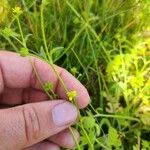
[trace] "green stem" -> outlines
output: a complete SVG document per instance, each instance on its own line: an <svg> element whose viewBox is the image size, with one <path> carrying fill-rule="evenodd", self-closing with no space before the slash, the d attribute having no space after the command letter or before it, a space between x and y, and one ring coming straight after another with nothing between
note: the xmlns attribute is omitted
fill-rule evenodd
<svg viewBox="0 0 150 150"><path fill-rule="evenodd" d="M75 143L78 149L81 150L77 139L76 138L74 133L71 127L69 127L69 131L70 131L73 137Z"/></svg>
<svg viewBox="0 0 150 150"><path fill-rule="evenodd" d="M140 120L136 118L126 116L116 115L100 114L96 114L98 115L94 115L95 118L100 117L113 118L126 119L128 120L140 122Z"/></svg>
<svg viewBox="0 0 150 150"><path fill-rule="evenodd" d="M111 150L107 147L101 142L97 139L94 140L102 147L106 150Z"/></svg>
<svg viewBox="0 0 150 150"><path fill-rule="evenodd" d="M20 45L24 47L24 46L23 42L18 39L17 37L13 36L11 37L14 38Z"/></svg>
<svg viewBox="0 0 150 150"><path fill-rule="evenodd" d="M90 141L88 134L87 136L87 133L81 123L81 128L84 133L85 137L86 137L90 147L91 147L91 150L94 150L93 144L91 143L91 139Z"/></svg>
<svg viewBox="0 0 150 150"><path fill-rule="evenodd" d="M99 74L100 70L97 63L97 60L94 49L92 45L89 33L87 33L89 42L91 48L94 61L94 63L96 70L98 78L99 92L100 104L101 108L105 108L103 106L103 102L101 94L102 89L101 84L100 72Z"/></svg>
<svg viewBox="0 0 150 150"><path fill-rule="evenodd" d="M52 59L50 57L48 48L46 40L45 32L44 27L44 11L43 4L41 4L40 14L41 20L41 27L43 40L45 49L48 59L52 65Z"/></svg>
<svg viewBox="0 0 150 150"><path fill-rule="evenodd" d="M36 68L31 58L30 59L30 60L32 67L37 79L39 82L41 86L45 92L49 97L50 99L54 99L53 98L49 93L50 92L46 91L41 80Z"/></svg>
<svg viewBox="0 0 150 150"><path fill-rule="evenodd" d="M26 44L23 34L21 26L19 17L18 16L16 17L19 29L21 37L23 44L23 45L26 49Z"/></svg>
<svg viewBox="0 0 150 150"><path fill-rule="evenodd" d="M69 92L64 82L60 76L58 72L52 63L51 66L58 79L60 83L64 89L66 93Z"/></svg>
<svg viewBox="0 0 150 150"><path fill-rule="evenodd" d="M79 58L76 53L73 49L71 49L73 53L77 59L79 63L80 64L84 71L88 81L90 82L87 72L87 71Z"/></svg>
<svg viewBox="0 0 150 150"><path fill-rule="evenodd" d="M48 62L52 68L58 79L64 89L67 94L68 90L59 74L54 65L51 57L49 53L47 44L46 39L44 27L44 17L43 13L44 7L43 9L43 4L41 4L40 17L41 15L41 27L43 40L46 53L48 58ZM70 126L69 129L73 137L77 147L78 147L79 150L80 150L80 147L76 138Z"/></svg>
<svg viewBox="0 0 150 150"><path fill-rule="evenodd" d="M18 50L14 43L10 40L10 38L5 36L5 35L2 34L3 36L9 43L14 49L17 53L18 51Z"/></svg>

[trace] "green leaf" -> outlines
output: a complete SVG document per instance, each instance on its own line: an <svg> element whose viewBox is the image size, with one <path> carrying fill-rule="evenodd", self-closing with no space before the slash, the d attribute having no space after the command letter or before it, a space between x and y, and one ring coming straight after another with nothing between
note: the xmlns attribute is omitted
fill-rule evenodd
<svg viewBox="0 0 150 150"><path fill-rule="evenodd" d="M150 141L142 140L142 150L145 150L150 149Z"/></svg>
<svg viewBox="0 0 150 150"><path fill-rule="evenodd" d="M101 130L99 125L97 124L95 124L96 134L96 136L99 136L101 134Z"/></svg>
<svg viewBox="0 0 150 150"><path fill-rule="evenodd" d="M64 49L64 47L56 47L50 50L50 55L53 61L55 62L59 56L63 53Z"/></svg>
<svg viewBox="0 0 150 150"><path fill-rule="evenodd" d="M121 146L121 141L120 140L117 132L116 129L115 129L112 127L110 127L108 133L108 143L110 147L115 146L113 147L117 148Z"/></svg>
<svg viewBox="0 0 150 150"><path fill-rule="evenodd" d="M90 129L95 127L95 119L91 116L87 116L89 117L83 117L83 121L82 119L83 123L83 125L85 129Z"/></svg>

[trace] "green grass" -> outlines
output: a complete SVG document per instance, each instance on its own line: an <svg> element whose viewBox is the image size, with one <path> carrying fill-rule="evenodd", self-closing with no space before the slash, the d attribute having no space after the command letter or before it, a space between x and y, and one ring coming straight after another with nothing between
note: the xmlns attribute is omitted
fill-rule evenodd
<svg viewBox="0 0 150 150"><path fill-rule="evenodd" d="M9 6L6 0L1 0L0 5L4 6L3 14L0 10L0 48L18 52L23 56L29 55L33 54L45 60L52 66L54 70L53 63L65 68L69 71L85 85L90 94L92 102L87 109L81 111L80 120L76 126L81 135L81 140L76 149L82 149L97 150L104 149L109 150L113 149L120 150L127 149L132 150L150 150L150 94L149 69L150 55L149 51L150 47L150 20L148 16L150 15L150 4L149 0L138 1L138 0L77 0L43 0L43 4L40 0L9 0ZM14 16L12 9L16 6L20 6L23 13ZM42 87L51 88L50 83Z"/></svg>

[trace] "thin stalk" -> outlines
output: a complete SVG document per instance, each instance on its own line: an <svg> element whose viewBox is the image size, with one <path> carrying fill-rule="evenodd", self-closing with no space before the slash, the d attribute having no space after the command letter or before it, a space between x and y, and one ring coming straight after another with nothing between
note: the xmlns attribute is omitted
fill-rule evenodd
<svg viewBox="0 0 150 150"><path fill-rule="evenodd" d="M53 70L57 77L64 89L66 93L67 91L68 93L68 90L65 85L62 79L59 74L54 65L51 57L50 57L47 44L46 39L44 27L44 20L43 9L43 5L41 5L40 15L41 17L41 23L42 35L45 48L46 53L48 58L48 61ZM69 129L73 137L75 142L78 149L80 150L80 147L76 138L70 126Z"/></svg>
<svg viewBox="0 0 150 150"><path fill-rule="evenodd" d="M2 33L3 36L9 43L14 49L17 53L18 51L18 50L16 46L14 44L10 39L11 38L4 36Z"/></svg>
<svg viewBox="0 0 150 150"><path fill-rule="evenodd" d="M58 72L52 63L51 66L58 79L60 83L64 89L66 93L69 92L64 82L60 76Z"/></svg>
<svg viewBox="0 0 150 150"><path fill-rule="evenodd" d="M73 49L71 49L73 53L77 59L79 63L83 69L86 75L88 82L89 80L89 78L86 70L84 66L79 58L76 53Z"/></svg>
<svg viewBox="0 0 150 150"><path fill-rule="evenodd" d="M42 35L45 49L48 59L52 65L52 59L50 57L48 47L47 45L45 32L44 27L44 11L43 4L41 4L40 14L41 24Z"/></svg>
<svg viewBox="0 0 150 150"><path fill-rule="evenodd" d="M11 37L14 38L18 43L24 47L24 46L23 42L18 39L17 37L13 36Z"/></svg>
<svg viewBox="0 0 150 150"><path fill-rule="evenodd" d="M57 77L64 89L67 94L68 90L65 85L62 79L56 69L52 63L51 66ZM75 136L71 127L69 127L69 131L70 131L73 137L75 143L78 149L81 150L78 142ZM76 103L76 100L75 99L73 100L76 107L77 107L77 111L79 112L77 112L80 119L80 112L78 107Z"/></svg>
<svg viewBox="0 0 150 150"><path fill-rule="evenodd" d="M54 99L53 98L49 93L50 92L46 91L40 78L37 71L35 66L31 58L30 57L30 61L35 74L41 86L44 90L47 95L48 95L50 99ZM20 32L23 44L24 47L26 47L26 44L23 34L20 22L18 15L17 18L16 17L18 25ZM50 90L54 97L55 97L55 95L53 91L51 90Z"/></svg>
<svg viewBox="0 0 150 150"><path fill-rule="evenodd" d="M77 139L76 138L74 133L71 127L69 127L69 131L70 131L73 137L75 143L78 149L81 150Z"/></svg>
<svg viewBox="0 0 150 150"><path fill-rule="evenodd" d="M59 58L55 59L58 60L70 49L77 39L86 28L86 25L84 25L79 31L79 32L75 34L75 35L69 44L67 48L63 51L61 55L57 57Z"/></svg>
<svg viewBox="0 0 150 150"><path fill-rule="evenodd" d="M45 90L44 86L41 80L36 68L31 58L30 59L30 60L32 67L37 79L39 82L41 86L45 92L49 97L52 101L53 97L49 94L49 92ZM51 91L53 94L52 90Z"/></svg>
<svg viewBox="0 0 150 150"><path fill-rule="evenodd" d="M41 27L43 40L46 54L48 58L49 63L56 75L59 80L65 91L65 92L69 92L68 91L64 83L56 69L53 64L52 58L51 58L48 50L48 46L47 45L45 32L44 27L44 10L43 12L44 8L43 10L43 4L41 4L41 9L40 13L41 17Z"/></svg>
<svg viewBox="0 0 150 150"><path fill-rule="evenodd" d="M101 114L94 115L95 118L100 117L112 118L125 119L133 121L141 122L140 121L139 119L127 116L116 115L102 114Z"/></svg>
<svg viewBox="0 0 150 150"><path fill-rule="evenodd" d="M16 18L18 25L21 37L23 44L24 47L26 47L26 43L24 38L21 26L19 17L17 16Z"/></svg>
<svg viewBox="0 0 150 150"><path fill-rule="evenodd" d="M97 140L99 139L95 139L96 142L102 147L106 150L110 150L111 149L107 147L101 142Z"/></svg>
<svg viewBox="0 0 150 150"><path fill-rule="evenodd" d="M88 142L90 147L91 147L91 150L94 150L93 144L91 143L91 139L90 141L88 134L87 136L87 133L81 123L81 128L84 133L85 136Z"/></svg>
<svg viewBox="0 0 150 150"><path fill-rule="evenodd" d="M100 107L104 108L103 107L103 103L101 95L101 84L100 73L98 72L100 72L97 62L97 60L94 49L93 48L93 47L90 37L89 33L87 33L89 42L92 52L92 53L94 60L94 64L96 68L96 70L98 77L99 93L99 97L101 102L100 103Z"/></svg>
<svg viewBox="0 0 150 150"><path fill-rule="evenodd" d="M98 41L100 41L100 38L95 31L91 26L92 25L88 24L90 23L85 20L84 19L77 11L71 4L71 2L70 4L68 0L66 0L67 5L70 7L70 8L82 22L84 25L85 23L85 27L86 25L97 40Z"/></svg>
<svg viewBox="0 0 150 150"><path fill-rule="evenodd" d="M142 149L140 148L141 142L140 136L138 136L137 143L137 150L138 150Z"/></svg>

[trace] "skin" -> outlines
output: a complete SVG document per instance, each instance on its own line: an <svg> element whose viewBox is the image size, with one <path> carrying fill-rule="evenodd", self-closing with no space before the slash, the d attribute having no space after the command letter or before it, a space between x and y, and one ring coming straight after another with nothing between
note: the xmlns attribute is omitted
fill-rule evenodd
<svg viewBox="0 0 150 150"><path fill-rule="evenodd" d="M0 150L44 150L58 150L62 147L67 148L71 148L75 146L75 144L71 134L68 128L73 124L74 124L77 118L77 115L73 114L75 117L67 122L60 126L56 125L52 113L55 107L59 105L66 104L62 106L73 107L71 103L67 101L67 97L65 92L58 79L50 66L45 62L37 58L22 57L18 54L12 52L2 51L0 53L0 119ZM64 69L60 67L55 66L66 86L69 91L76 90L77 92L76 100L79 108L84 108L89 104L90 100L89 94L84 86L68 72ZM44 83L49 81L53 83L53 89L55 93L59 96L59 99L49 101L48 95L46 95L36 77L31 64L31 59L34 64L42 82ZM74 129L72 129L77 139L79 140L79 133Z"/></svg>

